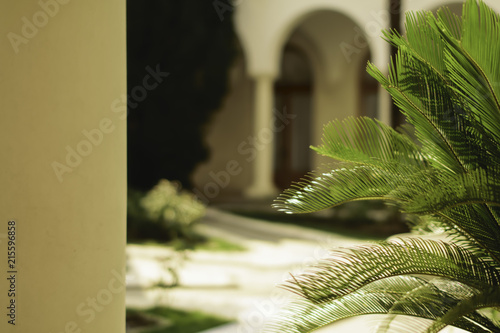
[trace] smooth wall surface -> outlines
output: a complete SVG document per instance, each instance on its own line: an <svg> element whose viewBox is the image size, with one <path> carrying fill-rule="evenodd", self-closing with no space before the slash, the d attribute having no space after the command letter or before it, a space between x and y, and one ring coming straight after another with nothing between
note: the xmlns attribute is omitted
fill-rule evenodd
<svg viewBox="0 0 500 333"><path fill-rule="evenodd" d="M121 99L126 91L125 1L22 0L0 2L0 106L0 332L76 333L81 332L104 333L125 332L124 288L126 189L126 133L124 104Z"/></svg>

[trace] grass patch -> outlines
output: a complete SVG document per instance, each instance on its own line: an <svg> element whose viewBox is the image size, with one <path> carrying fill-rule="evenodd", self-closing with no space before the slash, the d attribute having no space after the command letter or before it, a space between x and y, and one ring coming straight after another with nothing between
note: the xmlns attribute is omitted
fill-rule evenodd
<svg viewBox="0 0 500 333"><path fill-rule="evenodd" d="M223 239L217 238L206 238L202 241L195 243L188 247L184 241L180 240L175 240L167 242L160 242L152 239L140 240L129 241L128 244L133 244L150 246L167 247L171 247L178 250L183 250L187 249L194 250L201 250L219 252L242 252L248 249L238 244L233 243Z"/></svg>
<svg viewBox="0 0 500 333"><path fill-rule="evenodd" d="M129 325L129 320L140 321L143 313L150 315L159 316L165 318L171 322L171 325L162 329L151 329L144 332L147 333L194 333L228 323L230 321L197 311L188 312L164 307L156 307L147 310L127 309L127 322Z"/></svg>
<svg viewBox="0 0 500 333"><path fill-rule="evenodd" d="M198 244L194 249L202 250L218 252L242 252L248 249L238 244L232 243L226 240L218 238L209 238L206 242Z"/></svg>

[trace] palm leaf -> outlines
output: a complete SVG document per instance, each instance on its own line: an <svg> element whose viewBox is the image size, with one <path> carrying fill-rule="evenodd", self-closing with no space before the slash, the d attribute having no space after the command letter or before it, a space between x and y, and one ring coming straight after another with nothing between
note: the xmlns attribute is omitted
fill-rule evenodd
<svg viewBox="0 0 500 333"><path fill-rule="evenodd" d="M487 169L477 169L464 174L450 175L446 174L438 175L437 179L432 179L433 185L440 190L435 192L434 188L430 188L428 183L424 182L415 182L415 186L408 189L406 196L411 199L401 207L405 213L430 215L441 211L450 209L456 206L481 203L481 204L500 205L500 173L498 169L489 168Z"/></svg>
<svg viewBox="0 0 500 333"><path fill-rule="evenodd" d="M382 166L379 162L387 163L391 162L415 165L425 167L425 160L420 151L420 148L414 143L410 137L401 133L375 119L364 117L355 118L349 117L342 120L336 120L329 123L323 128L322 146L312 148L319 153L340 161L356 163L364 165Z"/></svg>
<svg viewBox="0 0 500 333"><path fill-rule="evenodd" d="M300 332L309 331L340 319L355 315L385 313L390 315L380 330L384 332L401 323L400 315L432 319L433 323L424 320L404 329L409 332L436 332L449 324L475 332L500 332L500 325L481 315L481 309L500 306L500 17L480 0L467 0L461 18L442 8L436 15L424 12L406 15L406 37L393 31L385 34L385 38L398 48L398 53L391 61L387 77L370 62L366 69L390 94L413 128L418 142L413 143L408 133L395 131L375 120L350 118L325 125L322 145L314 150L339 161L332 170L320 170L310 174L278 197L275 207L288 213L301 213L319 210L356 200L377 199L396 204L404 212L418 216L420 221L431 221L446 230L451 242L416 239L399 240L333 251L330 256L286 283L283 287L307 299L292 305L293 316L278 320L270 330Z"/></svg>
<svg viewBox="0 0 500 333"><path fill-rule="evenodd" d="M449 310L442 316L436 319L433 323L424 333L437 333L443 328L470 314L475 312L480 309L500 306L500 286L492 287L483 289L483 290L473 293L470 297L463 299ZM492 329L485 326L483 332L500 332L500 327L497 326Z"/></svg>
<svg viewBox="0 0 500 333"><path fill-rule="evenodd" d="M395 187L401 186L420 169L412 166L393 164L386 164L382 167L345 164L341 164L342 168L334 170L317 171L309 174L300 182L294 184L277 198L272 207L287 213L306 213L320 210L357 200L379 200L384 199L386 195L393 191ZM393 200L398 199L393 196Z"/></svg>
<svg viewBox="0 0 500 333"><path fill-rule="evenodd" d="M446 283L447 289L441 289L435 282L412 276L396 276L380 280L367 285L349 294L337 299L326 302L320 305L301 300L296 300L286 307L274 321L267 324L264 332L309 332L342 319L360 315L375 314L393 314L430 319L434 319L442 317L465 297L469 296L474 291L466 286L459 286L453 290ZM497 328L491 321L473 310L465 318L456 320L454 326L476 332L484 332L479 328L486 327L494 329ZM419 332L429 327L429 321L412 322L412 327L406 327L405 332ZM385 331L392 325L388 325L381 331Z"/></svg>
<svg viewBox="0 0 500 333"><path fill-rule="evenodd" d="M317 304L347 295L367 284L391 276L413 274L424 274L453 279L478 289L484 287L498 284L500 280L500 272L469 251L456 245L438 241L418 239L402 239L382 243L341 250L335 250L328 258L321 261L310 269L286 283L283 287Z"/></svg>
<svg viewBox="0 0 500 333"><path fill-rule="evenodd" d="M427 22L428 16L432 16L432 13L426 12L408 12L405 16L406 39L396 31L385 32L384 36L387 41L398 48L401 51L412 55L415 61L422 62L421 67L427 67L434 72L441 80L446 81L445 72L446 67L444 61L444 43L440 36L439 32L432 28Z"/></svg>
<svg viewBox="0 0 500 333"><path fill-rule="evenodd" d="M473 204L475 205L461 206L439 212L439 215L450 227L455 229L471 243L471 248L475 248L476 254L483 253L482 257L489 258L488 260L494 261L496 265L500 265L500 246L499 242L500 236L500 230L493 220L491 221L489 211L485 210L483 205Z"/></svg>
<svg viewBox="0 0 500 333"><path fill-rule="evenodd" d="M424 67L424 63L416 61L414 55L404 52L400 52L395 59L387 78L370 63L367 68L368 72L374 76L393 97L394 101L406 116L409 122L414 125L417 137L422 145L422 151L432 166L445 172L454 173L460 173L487 162L486 158L492 156L481 145L484 136L475 129L475 125L468 115L464 106L456 102L450 89L431 69Z"/></svg>
<svg viewBox="0 0 500 333"><path fill-rule="evenodd" d="M467 102L471 111L481 123L495 139L498 145L500 140L500 60L498 56L500 52L500 44L496 41L500 40L500 17L482 2L468 1L464 7L461 40L457 39L449 33L444 24L436 20L431 23L439 29L443 38L446 42L445 54L448 76L453 83L453 87Z"/></svg>
<svg viewBox="0 0 500 333"><path fill-rule="evenodd" d="M415 327L415 321L408 322L408 318L400 315L402 313L430 319L432 313L432 319L437 319L444 316L464 300L469 298L478 291L458 282L437 278L429 281L422 279L415 284L413 289L409 290L393 303L392 307L388 311L389 316L382 320L377 329L377 333L385 333L391 331L396 328L395 332L422 332L428 329L432 326L432 322L427 321L419 323L418 327ZM496 331L500 328L489 319L485 317L478 312L474 310L456 319L448 324L473 332ZM423 315L416 311L421 311L422 307L428 312ZM389 288L386 292L393 292ZM435 311L435 307L439 307L439 310ZM410 278L406 276L400 278ZM402 288L397 288L398 291Z"/></svg>

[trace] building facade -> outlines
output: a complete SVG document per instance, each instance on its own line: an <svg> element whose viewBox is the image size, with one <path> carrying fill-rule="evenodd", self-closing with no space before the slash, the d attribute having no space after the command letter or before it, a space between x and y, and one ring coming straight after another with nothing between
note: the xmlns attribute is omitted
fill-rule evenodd
<svg viewBox="0 0 500 333"><path fill-rule="evenodd" d="M400 7L391 6L388 0L361 0L351 1L329 0L240 0L234 2L235 23L240 47L240 54L231 71L231 87L223 106L207 129L208 144L211 150L211 159L198 168L194 176L195 192L204 201L208 202L234 196L253 197L271 197L306 173L328 161L314 153L309 146L320 145L323 125L334 119L355 116L375 117L387 124L391 123L391 99L366 72L366 65L369 60L383 71L388 67L391 46L381 38L383 31L391 27L391 15L400 11L433 10L445 5L457 14L461 13L462 1L402 0ZM500 7L499 2L485 1L492 7Z"/></svg>

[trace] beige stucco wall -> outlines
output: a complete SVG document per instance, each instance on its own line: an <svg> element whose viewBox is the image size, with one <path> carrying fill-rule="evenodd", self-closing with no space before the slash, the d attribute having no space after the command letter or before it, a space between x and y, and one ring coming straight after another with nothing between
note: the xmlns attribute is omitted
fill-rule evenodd
<svg viewBox="0 0 500 333"><path fill-rule="evenodd" d="M0 94L1 98L0 125L0 283L0 332L39 332L43 333L78 332L104 333L125 331L123 271L124 267L126 197L126 123L111 108L111 104L126 92L125 0L97 1L44 0L0 2L2 17L0 24ZM16 221L15 252L15 267L7 267L8 224L9 220ZM9 305L15 301L15 325L8 323ZM6 279L13 275L11 283Z"/></svg>

